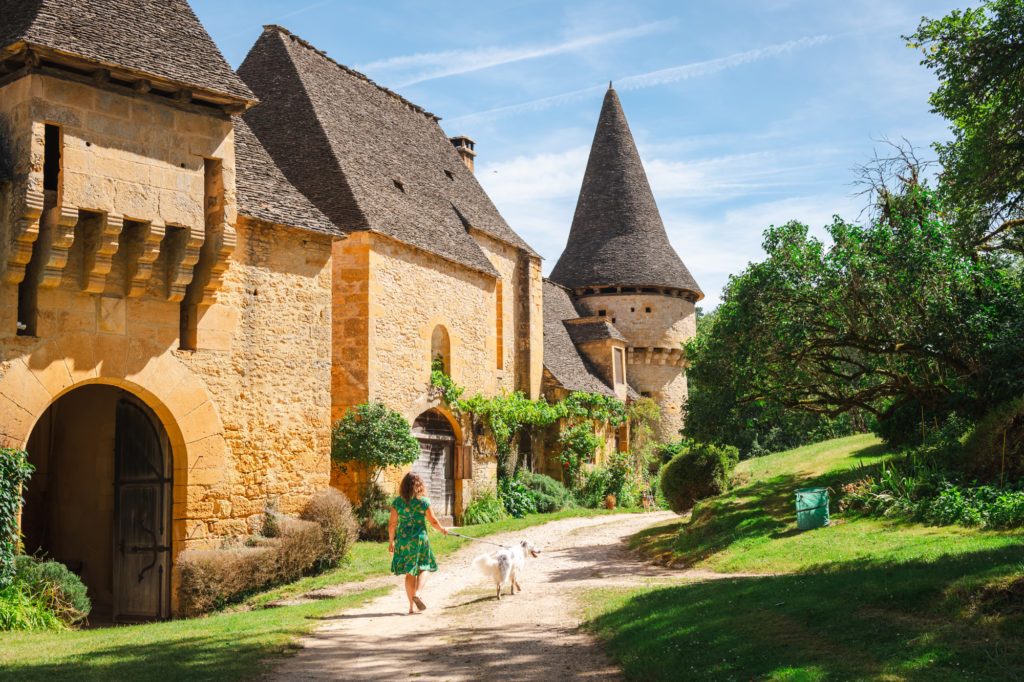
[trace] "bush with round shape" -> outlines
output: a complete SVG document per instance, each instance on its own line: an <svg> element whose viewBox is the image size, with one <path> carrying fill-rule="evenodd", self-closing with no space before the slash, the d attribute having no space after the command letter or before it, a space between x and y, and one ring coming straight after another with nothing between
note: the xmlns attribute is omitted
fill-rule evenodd
<svg viewBox="0 0 1024 682"><path fill-rule="evenodd" d="M671 509L680 514L692 508L697 501L718 495L726 491L729 486L729 478L739 459L738 449L732 446L718 447L708 444L690 442L662 468L660 476L660 489Z"/></svg>
<svg viewBox="0 0 1024 682"><path fill-rule="evenodd" d="M42 599L50 610L67 625L72 626L84 621L91 610L91 601L87 595L87 589L80 577L71 571L62 563L51 560L41 560L31 556L22 555L15 558L14 565L15 582L20 583L28 595L34 599Z"/></svg>
<svg viewBox="0 0 1024 682"><path fill-rule="evenodd" d="M533 493L538 513L549 513L559 511L571 505L573 501L572 494L558 481L544 474L525 472L521 475L523 482Z"/></svg>
<svg viewBox="0 0 1024 682"><path fill-rule="evenodd" d="M359 527L348 498L335 488L328 488L313 495L307 503L301 515L302 520L318 523L323 535L323 548L318 561L318 569L332 568L338 565L357 540Z"/></svg>
<svg viewBox="0 0 1024 682"><path fill-rule="evenodd" d="M497 486L499 498L510 515L515 518L523 518L527 513L537 513L537 506L534 492L524 483L522 472L517 472L516 476L507 476L503 478L499 478Z"/></svg>

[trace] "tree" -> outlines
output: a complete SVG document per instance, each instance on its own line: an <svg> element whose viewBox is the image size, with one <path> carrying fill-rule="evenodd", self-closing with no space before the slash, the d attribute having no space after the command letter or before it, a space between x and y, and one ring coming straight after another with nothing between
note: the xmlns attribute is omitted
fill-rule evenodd
<svg viewBox="0 0 1024 682"><path fill-rule="evenodd" d="M343 417L335 423L332 432L331 458L345 472L350 463L362 464L367 470L366 488L374 486L383 469L410 464L416 460L420 453L418 441L412 436L409 423L398 413L391 410L380 402L361 404L347 411Z"/></svg>
<svg viewBox="0 0 1024 682"><path fill-rule="evenodd" d="M833 243L830 247L809 235L806 226L795 222L765 231L766 260L731 278L713 325L714 333L692 340L687 348L688 357L712 356L732 401L746 404L773 401L787 408L834 416L857 409L884 418L895 409L913 400L936 410L954 410L978 418L996 404L1024 392L1019 340L1024 332L1024 302L1021 269L1005 255L980 250L960 239L960 232L946 221L942 200L922 182L913 168L901 173L897 192L879 188L875 216L866 227L836 219L827 229Z"/></svg>
<svg viewBox="0 0 1024 682"><path fill-rule="evenodd" d="M986 0L979 8L953 12L939 19L922 19L915 34L905 37L911 47L923 50L922 64L936 72L940 85L930 97L931 109L949 120L953 141L934 145L944 168L942 188L960 226L978 248L1004 248L1024 254L1024 237L1020 229L1024 224L1024 52L1024 3L1019 0Z"/></svg>

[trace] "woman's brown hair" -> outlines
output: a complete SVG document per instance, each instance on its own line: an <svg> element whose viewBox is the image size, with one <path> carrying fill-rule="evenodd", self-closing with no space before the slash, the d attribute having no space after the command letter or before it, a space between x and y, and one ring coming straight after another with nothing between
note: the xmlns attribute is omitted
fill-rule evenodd
<svg viewBox="0 0 1024 682"><path fill-rule="evenodd" d="M419 475L410 472L406 474L401 483L399 492L404 502L408 502L414 497L418 497L425 494L426 490L423 480Z"/></svg>

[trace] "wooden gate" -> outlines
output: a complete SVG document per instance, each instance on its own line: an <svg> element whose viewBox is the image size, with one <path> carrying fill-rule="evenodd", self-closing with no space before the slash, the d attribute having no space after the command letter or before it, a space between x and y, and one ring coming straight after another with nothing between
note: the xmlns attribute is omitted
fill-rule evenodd
<svg viewBox="0 0 1024 682"><path fill-rule="evenodd" d="M414 421L412 434L418 439L420 447L420 456L412 465L411 471L419 475L423 480L435 514L438 518L447 517L447 522L451 523L455 506L455 494L453 456L456 438L453 430L447 419L434 409L422 414Z"/></svg>
<svg viewBox="0 0 1024 682"><path fill-rule="evenodd" d="M115 461L114 558L113 562L114 622L135 622L169 618L170 574L170 475L167 438L157 427L147 408L128 398L118 401L116 416Z"/></svg>

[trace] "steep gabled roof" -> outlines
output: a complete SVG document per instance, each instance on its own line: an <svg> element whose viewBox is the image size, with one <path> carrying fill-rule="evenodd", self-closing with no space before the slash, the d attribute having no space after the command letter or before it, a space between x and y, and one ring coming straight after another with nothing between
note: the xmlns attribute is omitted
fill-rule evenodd
<svg viewBox="0 0 1024 682"><path fill-rule="evenodd" d="M566 248L551 272L551 279L569 288L612 286L649 286L682 289L703 297L701 290L669 242L630 130L615 90L610 87L604 99Z"/></svg>
<svg viewBox="0 0 1024 682"><path fill-rule="evenodd" d="M256 99L227 63L185 0L0 0L0 52L21 43L47 48L103 66L122 67L179 84L249 101Z"/></svg>
<svg viewBox="0 0 1024 682"><path fill-rule="evenodd" d="M260 97L262 104L246 113L245 119L287 177L321 210L344 230L372 230L480 271L498 274L467 229L471 227L533 253L505 222L470 171L465 166L433 115L335 61L279 26L267 26L239 69L239 75Z"/></svg>
<svg viewBox="0 0 1024 682"><path fill-rule="evenodd" d="M587 361L576 347L564 321L580 318L574 306L568 290L545 278L543 286L544 344L543 356L545 369L568 391L582 391L612 396L615 392L592 369Z"/></svg>
<svg viewBox="0 0 1024 682"><path fill-rule="evenodd" d="M343 232L336 226L288 181L241 117L234 117L235 139L236 181L237 202L239 213L256 219L334 236L343 236Z"/></svg>

